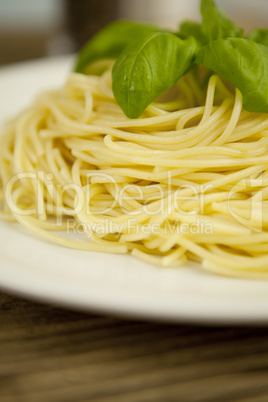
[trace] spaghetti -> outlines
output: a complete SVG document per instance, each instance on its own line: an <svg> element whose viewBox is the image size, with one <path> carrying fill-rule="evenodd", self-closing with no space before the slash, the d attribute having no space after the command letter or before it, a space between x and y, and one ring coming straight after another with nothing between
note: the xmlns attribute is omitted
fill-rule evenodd
<svg viewBox="0 0 268 402"><path fill-rule="evenodd" d="M125 116L115 101L111 87L111 70L99 76L88 76L76 73L70 75L64 88L57 91L41 94L30 108L8 123L0 139L1 219L17 221L36 234L61 245L78 249L118 253L128 253L150 263L166 267L183 266L188 259L201 263L203 268L216 273L235 277L268 278L268 115L243 111L241 92L233 91L216 75L210 77L206 88L202 89L195 75L190 73L160 99L151 104L138 120L130 120ZM86 242L57 234L58 230L80 232L87 236Z"/></svg>

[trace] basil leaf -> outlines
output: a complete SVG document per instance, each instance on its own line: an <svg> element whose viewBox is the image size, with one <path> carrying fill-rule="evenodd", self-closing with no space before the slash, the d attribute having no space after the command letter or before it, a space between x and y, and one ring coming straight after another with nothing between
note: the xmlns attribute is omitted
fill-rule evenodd
<svg viewBox="0 0 268 402"><path fill-rule="evenodd" d="M106 58L116 58L128 44L132 42L134 38L153 32L160 31L156 26L138 23L133 21L122 20L110 23L101 30L86 43L79 52L78 57L76 61L74 70L77 72L84 72L87 65L96 60Z"/></svg>
<svg viewBox="0 0 268 402"><path fill-rule="evenodd" d="M202 64L219 74L233 83L241 92L243 96L243 105L246 110L250 112L261 112L268 113L268 47L243 38L229 38L213 41L199 50L195 62Z"/></svg>
<svg viewBox="0 0 268 402"><path fill-rule="evenodd" d="M119 57L116 62L113 69L113 79L112 86L115 98L126 115L131 118L138 118L149 104L158 96L176 83L179 78L193 65L193 60L197 50L197 43L193 37L183 40L170 33L153 33L142 38L126 48Z"/></svg>
<svg viewBox="0 0 268 402"><path fill-rule="evenodd" d="M266 46L268 46L268 29L254 29L249 33L248 38L249 39L255 42L260 43Z"/></svg>
<svg viewBox="0 0 268 402"><path fill-rule="evenodd" d="M203 31L209 40L216 40L221 38L230 37L239 37L243 36L243 30L238 27L225 13L216 6L213 0L201 0L201 12L203 17L202 26Z"/></svg>
<svg viewBox="0 0 268 402"><path fill-rule="evenodd" d="M187 21L182 22L179 28L179 36L183 38L188 38L189 36L193 36L200 45L201 46L205 45L208 41L206 36L203 32L202 28L200 24L194 21L189 20L185 20Z"/></svg>
<svg viewBox="0 0 268 402"><path fill-rule="evenodd" d="M210 40L214 40L218 39L222 37L222 31L219 16L218 14L214 3L213 0L202 0L201 3L201 13L203 18L202 21L202 28L204 33L207 37Z"/></svg>

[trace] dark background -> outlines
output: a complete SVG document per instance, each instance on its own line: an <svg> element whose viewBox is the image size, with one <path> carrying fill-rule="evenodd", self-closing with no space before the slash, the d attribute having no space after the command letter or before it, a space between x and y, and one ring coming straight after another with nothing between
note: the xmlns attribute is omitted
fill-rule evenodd
<svg viewBox="0 0 268 402"><path fill-rule="evenodd" d="M71 0L0 0L0 65L31 59L58 55L76 52L92 35L109 22L118 18L140 19L146 21L152 21L169 28L176 29L180 20L191 18L195 20L200 18L199 8L200 0ZM238 24L248 30L257 27L268 27L268 0L217 0L217 4L227 12Z"/></svg>

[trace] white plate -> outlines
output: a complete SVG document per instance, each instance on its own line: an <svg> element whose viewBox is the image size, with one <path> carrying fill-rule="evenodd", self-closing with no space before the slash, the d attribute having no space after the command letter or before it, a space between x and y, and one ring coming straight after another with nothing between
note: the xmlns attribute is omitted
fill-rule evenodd
<svg viewBox="0 0 268 402"><path fill-rule="evenodd" d="M47 242L34 236L18 224L0 222L0 284L1 288L38 299L85 310L93 310L102 312L177 322L247 323L268 323L268 282L232 279L215 276L205 273L197 266L192 265L184 268L174 269L165 269L152 266L126 255L112 255L90 252L82 252L61 247ZM19 64L0 69L0 101L1 119L10 117L23 107L27 105L40 90L53 88L63 83L71 67L71 59L66 57Z"/></svg>

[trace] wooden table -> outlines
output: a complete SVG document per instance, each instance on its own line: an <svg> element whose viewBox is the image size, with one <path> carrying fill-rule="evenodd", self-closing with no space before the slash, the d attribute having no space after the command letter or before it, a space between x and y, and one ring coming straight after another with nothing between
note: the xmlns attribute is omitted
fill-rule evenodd
<svg viewBox="0 0 268 402"><path fill-rule="evenodd" d="M115 401L119 402L150 401L268 401L268 327L205 327L142 322L77 312L25 300L0 292L0 401L46 402L51 401Z"/></svg>

